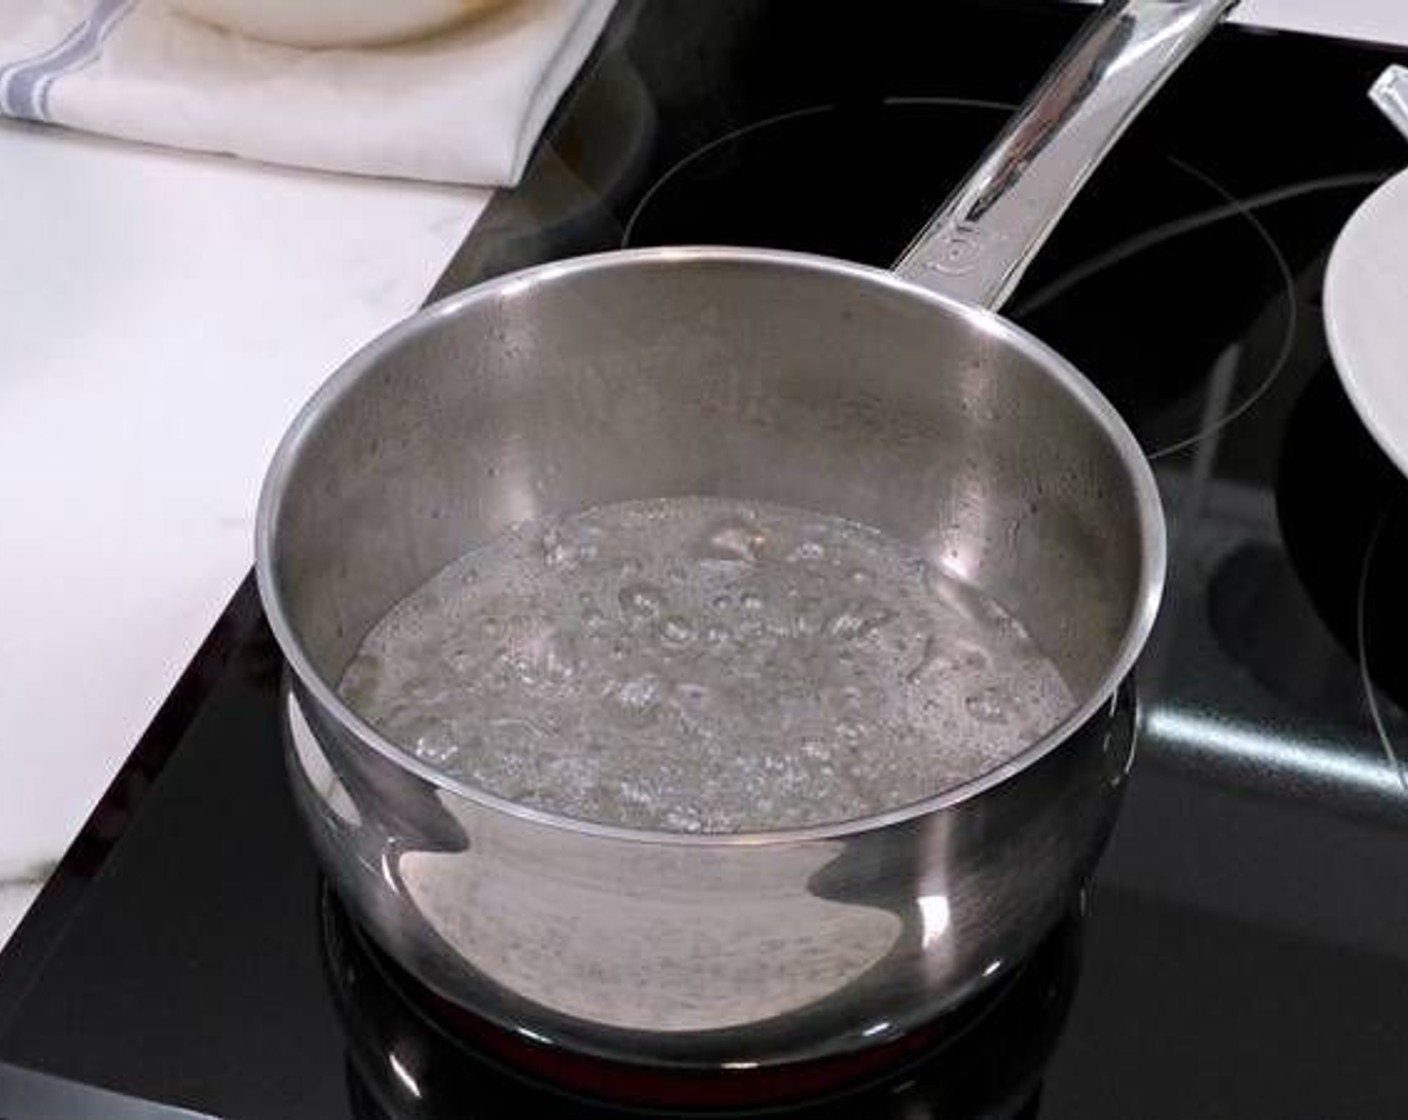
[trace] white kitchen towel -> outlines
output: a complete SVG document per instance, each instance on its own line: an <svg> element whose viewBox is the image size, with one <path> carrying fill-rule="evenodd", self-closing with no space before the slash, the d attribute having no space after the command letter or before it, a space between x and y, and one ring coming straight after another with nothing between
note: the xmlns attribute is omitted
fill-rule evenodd
<svg viewBox="0 0 1408 1120"><path fill-rule="evenodd" d="M615 0L518 0L448 32L400 44L360 49L303 49L253 41L196 21L156 0L0 0L0 113L140 141L323 170L494 186L515 184L553 107L590 51Z"/></svg>

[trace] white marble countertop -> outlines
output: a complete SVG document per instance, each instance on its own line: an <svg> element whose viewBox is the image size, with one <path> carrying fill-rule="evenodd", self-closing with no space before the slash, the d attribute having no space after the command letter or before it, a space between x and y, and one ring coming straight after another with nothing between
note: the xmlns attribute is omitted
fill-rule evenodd
<svg viewBox="0 0 1408 1120"><path fill-rule="evenodd" d="M487 202L487 192L289 172L0 123L0 474L6 499L0 527L0 762L0 939L4 941L251 565L252 512L264 465L287 421L311 391L352 349L418 305ZM1242 22L1408 45L1408 4L1400 0L1246 0L1233 16Z"/></svg>
<svg viewBox="0 0 1408 1120"><path fill-rule="evenodd" d="M5 502L0 522L0 814L0 944L4 941L252 564L252 514L264 467L284 426L313 389L351 350L418 306L490 197L485 191L302 173L161 150L6 122L0 126L0 470Z"/></svg>

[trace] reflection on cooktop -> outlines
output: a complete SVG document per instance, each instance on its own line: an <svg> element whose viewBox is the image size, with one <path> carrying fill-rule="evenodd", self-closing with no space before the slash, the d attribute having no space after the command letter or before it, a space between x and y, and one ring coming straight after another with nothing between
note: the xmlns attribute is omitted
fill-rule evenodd
<svg viewBox="0 0 1408 1120"><path fill-rule="evenodd" d="M859 1056L775 1072L738 1068L699 1074L620 1065L558 1051L485 1022L427 991L368 941L325 886L321 909L325 969L349 1041L349 1095L368 1120L471 1115L484 1119L547 1115L602 1120L627 1112L648 1115L706 1110L712 1114L768 1113L808 1120L837 1120L862 1114L868 1120L1015 1120L1034 1115L1042 1070L1056 1043L1077 982L1081 918L1073 914L1054 931L1011 978L913 1036Z"/></svg>
<svg viewBox="0 0 1408 1120"><path fill-rule="evenodd" d="M1289 266L1255 215L1204 173L1179 159L1134 148L1117 148L1074 204L1011 301L1008 312L1089 375L1122 411L1149 454L1167 454L1230 422L1260 396L1285 365L1296 323ZM758 245L815 252L884 267L893 261L999 130L1012 105L956 98L892 98L868 103L811 106L762 120L707 143L667 170L644 194L625 223L623 245L706 243Z"/></svg>
<svg viewBox="0 0 1408 1120"><path fill-rule="evenodd" d="M1282 456L1278 503L1285 538L1296 569L1325 622L1353 660L1359 703L1404 793L1408 793L1408 637L1402 624L1408 613L1408 483L1375 444L1352 409L1333 371L1327 369L1305 394L1289 426Z"/></svg>

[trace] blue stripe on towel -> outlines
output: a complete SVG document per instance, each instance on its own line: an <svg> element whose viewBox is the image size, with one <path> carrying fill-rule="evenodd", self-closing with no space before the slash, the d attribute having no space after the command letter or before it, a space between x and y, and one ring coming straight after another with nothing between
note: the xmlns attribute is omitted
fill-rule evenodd
<svg viewBox="0 0 1408 1120"><path fill-rule="evenodd" d="M57 44L39 55L13 64L0 71L0 113L14 117L43 121L49 121L48 100L50 88L58 78L86 66L101 54L103 44L115 26L138 0L97 0L89 16L72 30Z"/></svg>

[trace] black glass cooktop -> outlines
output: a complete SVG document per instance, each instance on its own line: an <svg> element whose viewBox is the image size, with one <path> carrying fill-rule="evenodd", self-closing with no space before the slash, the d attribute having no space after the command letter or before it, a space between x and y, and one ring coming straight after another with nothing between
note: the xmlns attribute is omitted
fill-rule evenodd
<svg viewBox="0 0 1408 1120"><path fill-rule="evenodd" d="M772 1114L876 1120L1256 1118L1350 1120L1408 1115L1408 779L1395 760L1408 752L1408 487L1370 440L1341 391L1322 338L1319 302L1325 256L1356 204L1408 159L1408 149L1364 97L1372 78L1404 51L1226 27L1173 79L1081 196L1007 309L1086 372L1123 411L1154 463L1171 531L1170 593L1139 673L1140 755L1112 845L1083 904L1010 979L840 1090ZM285 787L277 719L278 656L246 583L0 959L0 1115L12 1120L207 1115L225 1120L640 1115L642 1092L593 1069L529 1062L439 1006L362 938L321 882ZM499 194L446 273L437 295L534 261L621 246L700 241L784 246L887 264L952 186L1086 14L1056 0L819 4L727 0L623 0L603 42L560 110L520 189ZM624 1108L588 1098L625 1093L637 1102Z"/></svg>

